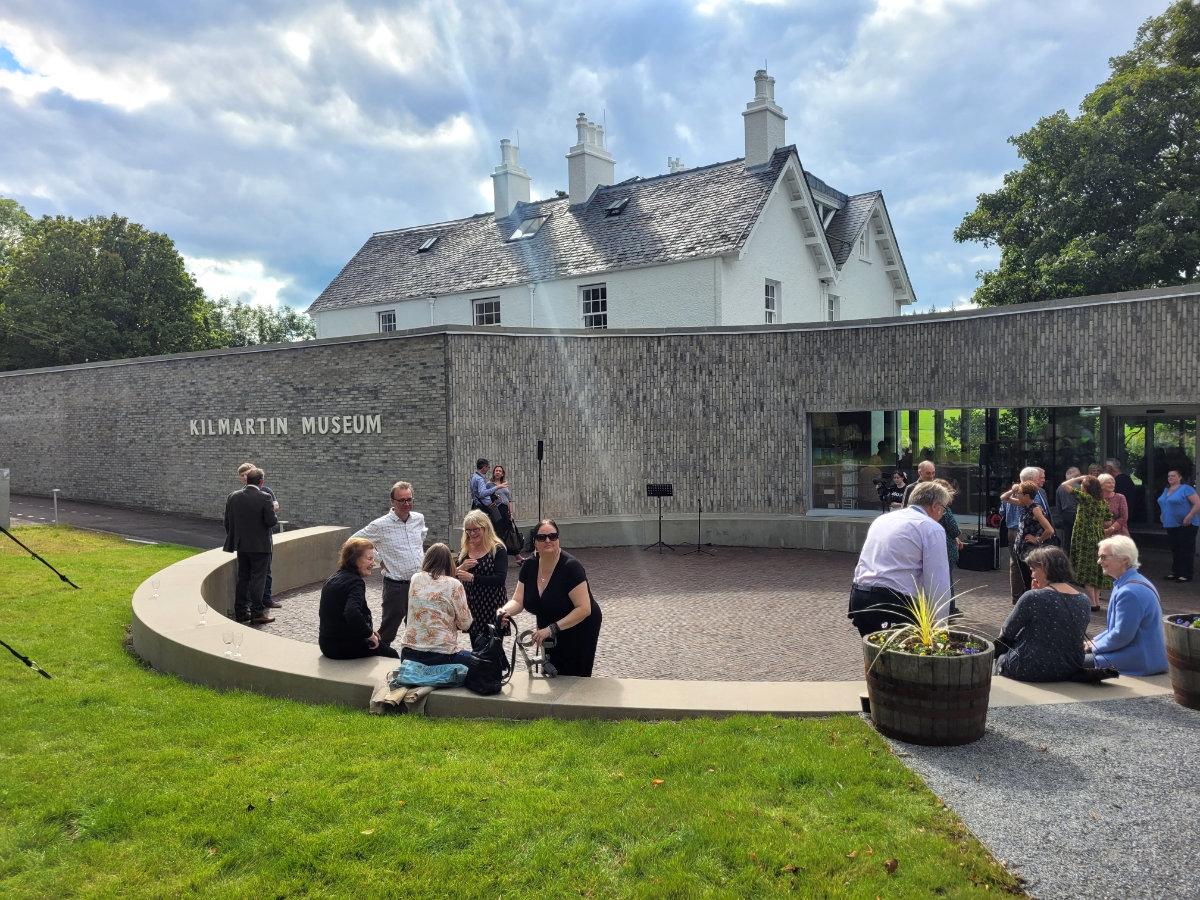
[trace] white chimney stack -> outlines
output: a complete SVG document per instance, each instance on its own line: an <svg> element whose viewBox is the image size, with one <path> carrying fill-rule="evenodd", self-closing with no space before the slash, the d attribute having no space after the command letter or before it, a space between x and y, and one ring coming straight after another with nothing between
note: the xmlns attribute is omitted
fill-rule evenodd
<svg viewBox="0 0 1200 900"><path fill-rule="evenodd" d="M588 120L584 113L580 113L576 120L577 142L567 153L569 201L572 206L586 202L597 186L614 184L615 179L615 161L605 148L604 127Z"/></svg>
<svg viewBox="0 0 1200 900"><path fill-rule="evenodd" d="M529 202L531 177L519 164L519 147L515 146L507 139L501 139L500 144L502 159L501 165L497 166L492 175L496 218L502 218L510 214L518 202Z"/></svg>
<svg viewBox="0 0 1200 900"><path fill-rule="evenodd" d="M681 158L675 157L668 157L668 168L670 173L675 173L684 170L686 167Z"/></svg>
<svg viewBox="0 0 1200 900"><path fill-rule="evenodd" d="M786 145L785 134L786 116L774 100L774 78L767 75L766 69L755 72L755 97L743 111L745 134L745 165L749 167L769 162L775 150Z"/></svg>

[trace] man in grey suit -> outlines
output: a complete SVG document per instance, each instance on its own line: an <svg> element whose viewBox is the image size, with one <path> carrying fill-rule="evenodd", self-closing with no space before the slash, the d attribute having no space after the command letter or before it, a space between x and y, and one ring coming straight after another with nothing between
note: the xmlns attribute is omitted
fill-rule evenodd
<svg viewBox="0 0 1200 900"><path fill-rule="evenodd" d="M224 551L237 553L237 575L235 597L235 617L239 622L253 624L269 624L275 620L267 614L263 604L264 591L272 553L272 530L278 522L272 498L261 489L264 476L260 468L245 472L245 487L230 494L227 500L224 515L226 535Z"/></svg>

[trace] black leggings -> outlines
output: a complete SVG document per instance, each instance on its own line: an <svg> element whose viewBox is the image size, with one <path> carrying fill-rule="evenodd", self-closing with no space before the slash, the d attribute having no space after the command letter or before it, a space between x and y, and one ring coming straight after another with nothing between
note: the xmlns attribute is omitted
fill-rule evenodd
<svg viewBox="0 0 1200 900"><path fill-rule="evenodd" d="M1183 525L1178 527L1166 529L1172 554L1172 574L1190 578L1194 576L1195 543L1198 528L1194 525Z"/></svg>

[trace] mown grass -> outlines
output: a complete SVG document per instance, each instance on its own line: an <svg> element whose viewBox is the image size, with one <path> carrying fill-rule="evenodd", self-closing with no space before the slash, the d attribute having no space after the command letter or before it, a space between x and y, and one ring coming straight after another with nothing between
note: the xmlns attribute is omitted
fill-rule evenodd
<svg viewBox="0 0 1200 900"><path fill-rule="evenodd" d="M793 720L758 717L679 723L512 723L389 717L204 689L146 670L123 648L131 593L141 579L192 552L182 547L133 545L117 538L56 528L28 528L18 535L84 587L74 592L14 546L0 546L0 636L24 650L56 676L48 682L9 658L0 659L0 893L6 896L122 895L303 896L646 896L967 896L1015 887L1012 878L869 729L853 717Z"/></svg>

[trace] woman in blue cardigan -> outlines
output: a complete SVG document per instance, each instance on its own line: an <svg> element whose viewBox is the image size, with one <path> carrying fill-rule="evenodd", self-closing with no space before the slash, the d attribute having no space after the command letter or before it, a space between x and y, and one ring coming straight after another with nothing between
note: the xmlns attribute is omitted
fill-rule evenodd
<svg viewBox="0 0 1200 900"><path fill-rule="evenodd" d="M1105 574L1114 581L1108 608L1106 628L1092 640L1085 643L1085 665L1116 668L1122 675L1151 675L1167 672L1168 665L1162 619L1163 615L1157 591L1137 570L1139 563L1137 545L1129 537L1118 535L1101 540L1098 546L1098 561Z"/></svg>

